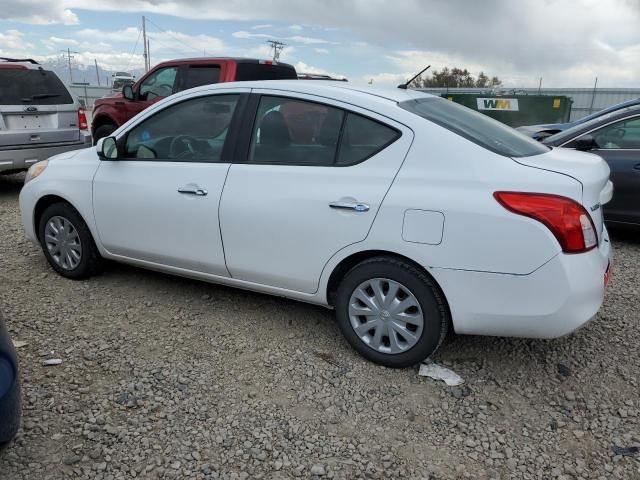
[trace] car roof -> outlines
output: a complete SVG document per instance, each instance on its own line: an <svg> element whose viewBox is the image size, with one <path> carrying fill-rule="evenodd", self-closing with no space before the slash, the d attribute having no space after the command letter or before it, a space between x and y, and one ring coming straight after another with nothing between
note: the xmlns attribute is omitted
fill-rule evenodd
<svg viewBox="0 0 640 480"><path fill-rule="evenodd" d="M33 70L44 69L42 65L32 59L16 59L4 57L0 57L0 69L22 69L20 70L28 69Z"/></svg>
<svg viewBox="0 0 640 480"><path fill-rule="evenodd" d="M640 114L640 105L634 105L619 109L602 115L558 133L550 136L543 140L543 143L550 145L558 145L566 142L586 132L615 121L631 116Z"/></svg>
<svg viewBox="0 0 640 480"><path fill-rule="evenodd" d="M358 97L362 99L376 99L395 103L422 98L436 97L430 94L411 89L387 88L359 86L343 82L329 81L277 80L261 80L259 81L249 81L222 83L203 86L189 90L190 92L199 90L204 91L214 89L244 88L277 90L321 96L335 99L348 101Z"/></svg>
<svg viewBox="0 0 640 480"><path fill-rule="evenodd" d="M154 68L160 65L180 65L188 63L209 63L222 62L249 63L253 64L262 62L266 62L275 66L282 66L294 68L292 65L281 62L274 62L270 60L241 57L194 57L190 58L182 58L163 61L154 66Z"/></svg>

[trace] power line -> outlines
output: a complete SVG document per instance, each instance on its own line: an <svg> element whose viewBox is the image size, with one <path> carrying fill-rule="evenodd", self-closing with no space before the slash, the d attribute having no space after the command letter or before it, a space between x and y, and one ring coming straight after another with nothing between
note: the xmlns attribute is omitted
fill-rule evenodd
<svg viewBox="0 0 640 480"><path fill-rule="evenodd" d="M200 52L200 49L192 46L188 44L181 40L171 33L165 30L161 27L159 26L153 21L150 18L146 17L146 20L153 25L162 32L171 37L178 42L185 46L191 50L195 51ZM153 40L157 41L157 38Z"/></svg>
<svg viewBox="0 0 640 480"><path fill-rule="evenodd" d="M136 51L138 43L140 39L141 33L142 33L140 29L139 32L139 33L133 49L130 55L131 55L131 58L130 58L126 68L125 71L128 71Z"/></svg>

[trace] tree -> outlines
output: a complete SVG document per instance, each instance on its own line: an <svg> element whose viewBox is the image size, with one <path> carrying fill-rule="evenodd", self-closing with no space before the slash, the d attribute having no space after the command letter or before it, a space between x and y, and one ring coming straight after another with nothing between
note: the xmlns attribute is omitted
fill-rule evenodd
<svg viewBox="0 0 640 480"><path fill-rule="evenodd" d="M410 86L417 88L475 88L489 88L499 86L503 83L497 76L490 77L481 71L476 79L466 68L462 69L455 67L451 69L444 67L441 71L434 70L429 77L419 77L412 82Z"/></svg>

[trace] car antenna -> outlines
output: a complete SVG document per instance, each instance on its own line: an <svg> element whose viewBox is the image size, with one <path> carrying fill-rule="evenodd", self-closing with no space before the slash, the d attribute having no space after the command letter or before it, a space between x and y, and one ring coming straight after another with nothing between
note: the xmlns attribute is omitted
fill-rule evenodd
<svg viewBox="0 0 640 480"><path fill-rule="evenodd" d="M431 67L431 65L429 65L421 71L405 83L400 85L396 88L405 89L405 90L409 87L407 86Z"/></svg>

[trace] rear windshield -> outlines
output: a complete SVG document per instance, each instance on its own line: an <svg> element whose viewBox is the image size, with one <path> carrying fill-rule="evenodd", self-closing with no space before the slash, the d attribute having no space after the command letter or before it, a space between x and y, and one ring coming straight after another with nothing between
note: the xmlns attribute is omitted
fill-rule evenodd
<svg viewBox="0 0 640 480"><path fill-rule="evenodd" d="M405 101L398 103L400 107L437 124L487 149L503 156L516 157L526 157L546 153L550 148L487 116L451 101L435 97Z"/></svg>
<svg viewBox="0 0 640 480"><path fill-rule="evenodd" d="M237 66L236 81L268 80L289 79L297 79L297 74L294 68L289 65L272 65L256 63L238 63Z"/></svg>
<svg viewBox="0 0 640 480"><path fill-rule="evenodd" d="M73 100L70 94L64 85L56 75L55 73L45 70L7 69L0 69L0 105L18 105L22 104L47 105L72 104Z"/></svg>

